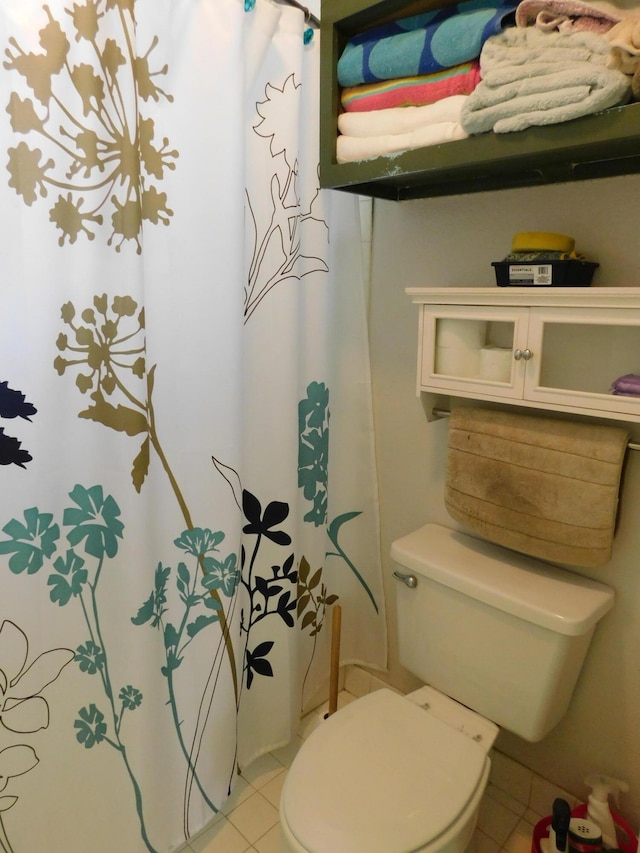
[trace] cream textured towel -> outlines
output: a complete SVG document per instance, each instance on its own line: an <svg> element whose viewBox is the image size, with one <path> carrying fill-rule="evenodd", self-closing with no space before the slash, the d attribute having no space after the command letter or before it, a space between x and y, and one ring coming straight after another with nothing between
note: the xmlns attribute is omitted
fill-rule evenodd
<svg viewBox="0 0 640 853"><path fill-rule="evenodd" d="M341 134L353 137L372 137L410 133L427 126L447 122L459 122L461 111L468 95L454 95L430 104L389 108L358 112L346 112L338 115L338 129Z"/></svg>
<svg viewBox="0 0 640 853"><path fill-rule="evenodd" d="M396 154L405 151L466 138L468 135L457 121L446 121L428 125L408 133L396 134L386 134L381 136L363 137L356 137L341 135L337 136L336 153L337 163L344 163L358 161L376 157Z"/></svg>
<svg viewBox="0 0 640 853"><path fill-rule="evenodd" d="M624 428L584 424L483 409L462 407L454 410L450 416L445 495L445 504L452 517L490 541L545 560L581 567L600 567L610 559L614 534L622 467L629 435Z"/></svg>

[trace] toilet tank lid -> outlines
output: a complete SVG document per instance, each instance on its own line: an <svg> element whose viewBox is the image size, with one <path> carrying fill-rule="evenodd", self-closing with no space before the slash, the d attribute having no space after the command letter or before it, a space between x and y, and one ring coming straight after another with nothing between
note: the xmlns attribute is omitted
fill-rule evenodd
<svg viewBox="0 0 640 853"><path fill-rule="evenodd" d="M512 615L561 634L580 635L588 633L602 616L613 606L615 594L612 588L583 576L436 524L430 523L392 543L391 556L394 562L416 573Z"/></svg>

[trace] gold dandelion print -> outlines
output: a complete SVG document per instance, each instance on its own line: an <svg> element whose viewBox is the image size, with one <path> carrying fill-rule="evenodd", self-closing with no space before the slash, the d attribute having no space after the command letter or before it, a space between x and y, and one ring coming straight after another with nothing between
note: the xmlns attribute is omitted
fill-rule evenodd
<svg viewBox="0 0 640 853"><path fill-rule="evenodd" d="M173 214L160 187L167 170L173 170L179 154L164 137L159 143L154 120L145 114L145 104L174 100L157 82L169 69L153 65L153 52L159 41L155 37L143 56L136 53L135 0L86 0L63 7L57 19L47 4L42 7L46 24L38 31L39 51L27 51L12 37L5 51L4 68L19 75L21 90L15 85L6 107L15 136L25 136L8 149L9 184L29 207L41 201L49 206L49 220L59 232L59 245L74 244L80 239L94 240L103 225L111 228L106 243L120 251L124 243L131 240L140 254L143 222L168 225Z"/></svg>

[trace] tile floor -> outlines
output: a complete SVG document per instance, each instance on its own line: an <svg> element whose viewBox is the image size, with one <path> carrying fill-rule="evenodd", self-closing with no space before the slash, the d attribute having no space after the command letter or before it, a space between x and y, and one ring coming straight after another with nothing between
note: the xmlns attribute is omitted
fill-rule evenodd
<svg viewBox="0 0 640 853"><path fill-rule="evenodd" d="M175 853L279 853L278 807L280 794L287 770L304 739L323 719L326 707L322 706L303 719L298 736L293 743L260 758L243 772L230 799L221 813L197 836ZM563 797L573 806L576 800L571 794L558 788L506 756L494 750L492 754L492 771L489 785L481 806L475 838L476 853L530 853L533 828L539 819L549 813L554 797ZM339 706L386 684L357 667L348 667L345 677L345 688L339 695Z"/></svg>

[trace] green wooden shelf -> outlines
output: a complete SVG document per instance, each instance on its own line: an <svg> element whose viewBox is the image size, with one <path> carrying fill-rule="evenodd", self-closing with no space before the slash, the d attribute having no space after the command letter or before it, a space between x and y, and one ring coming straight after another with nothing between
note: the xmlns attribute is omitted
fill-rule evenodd
<svg viewBox="0 0 640 853"><path fill-rule="evenodd" d="M333 188L373 197L396 200L471 193L489 190L540 185L615 176L640 172L640 103L629 104L563 123L503 134L485 133L465 139L353 163L337 164L336 157L337 118L340 106L336 67L339 56L349 37L383 21L412 14L448 4L431 0L385 0L372 4L362 0L322 0L320 123L320 180L322 188Z"/></svg>

